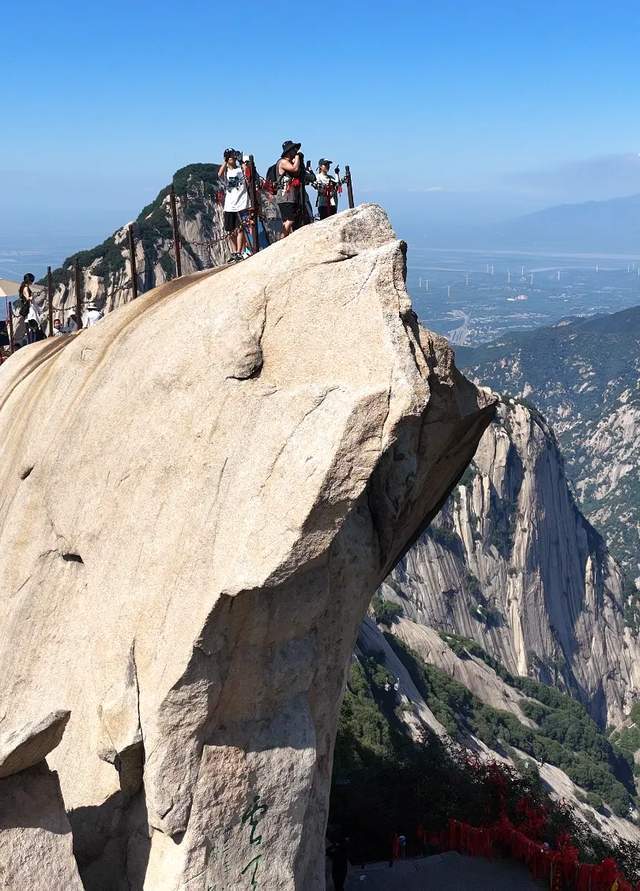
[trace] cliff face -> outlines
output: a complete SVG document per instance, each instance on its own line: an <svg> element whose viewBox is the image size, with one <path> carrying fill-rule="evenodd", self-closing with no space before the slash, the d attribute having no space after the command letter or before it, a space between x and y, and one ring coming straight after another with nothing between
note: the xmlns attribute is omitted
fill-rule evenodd
<svg viewBox="0 0 640 891"><path fill-rule="evenodd" d="M336 717L357 629L372 593L439 508L464 470L495 410L492 401L457 374L448 344L418 327L403 284L404 254L380 208L367 206L304 229L240 265L171 282L117 310L92 328L23 348L0 369L0 492L0 672L3 708L0 740L21 738L33 750L26 727L40 726L44 714L70 714L62 740L48 759L58 773L74 836L74 848L86 889L240 889L259 882L272 889L318 891L324 886L324 834ZM174 321L196 308L199 323L176 345ZM38 889L38 865L25 850L23 887Z"/></svg>
<svg viewBox="0 0 640 891"><path fill-rule="evenodd" d="M472 465L436 523L398 565L381 590L386 598L401 602L405 615L423 624L474 639L514 674L528 675L565 688L586 705L600 724L619 724L640 684L637 643L624 624L621 572L602 539L579 512L565 478L563 462L552 433L538 413L512 401L501 405L498 417L484 435Z"/></svg>
<svg viewBox="0 0 640 891"><path fill-rule="evenodd" d="M222 187L217 174L218 166L210 164L193 164L177 171L173 179L181 247L182 273L187 274L228 263L230 253L223 227L222 204L218 201ZM82 251L66 259L61 267L53 271L55 309L57 318L65 322L76 307L75 262L79 263L81 274L81 291L84 304L108 312L132 299L132 270L128 238L128 223L100 244L89 250ZM133 224L138 292L143 293L176 277L176 271L169 187L164 187L151 204L143 209ZM277 209L267 192L258 192L260 211L271 240L276 240L280 224ZM36 299L46 315L46 291L40 290Z"/></svg>
<svg viewBox="0 0 640 891"><path fill-rule="evenodd" d="M418 744L416 751L420 751L431 733L436 733L454 755L451 770L462 753L472 752L483 759L509 764L519 772L535 771L553 799L569 802L576 821L617 847L622 839L637 845L640 840L635 802L636 790L631 766L578 703L570 697L533 680L514 676L473 641L432 629L403 617L379 626L368 616L361 626L355 658L359 664L359 672L351 674L339 731L338 765L342 783L349 778L349 760L345 758L345 739L351 739L351 749L372 746L383 760L394 757L384 749L384 727L391 735L400 728ZM368 714L360 709L356 723L351 720L353 705L352 685L362 695L362 683L368 687ZM428 783L430 766L422 762L423 779ZM358 793L354 789L352 803L357 814Z"/></svg>
<svg viewBox="0 0 640 891"><path fill-rule="evenodd" d="M567 464L567 473L577 492L585 514L603 535L628 575L628 593L632 594L632 580L640 590L640 385L640 306L612 314L571 321L553 327L509 334L490 344L458 350L458 362L475 378L503 393L509 393L533 400L553 426Z"/></svg>

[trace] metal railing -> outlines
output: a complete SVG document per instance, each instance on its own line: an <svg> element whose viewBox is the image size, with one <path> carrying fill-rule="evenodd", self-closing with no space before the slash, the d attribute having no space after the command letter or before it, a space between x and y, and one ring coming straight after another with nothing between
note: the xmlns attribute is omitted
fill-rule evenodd
<svg viewBox="0 0 640 891"><path fill-rule="evenodd" d="M260 250L259 223L261 220L267 241L270 241L266 222L260 211L260 191L267 191L264 179L258 176L253 155L249 155L249 181L250 207L248 211L248 242L252 255ZM224 232L215 238L201 242L186 242L180 232L175 188L172 182L169 188L169 207L171 220L175 277L182 277L182 244L194 247L221 244L228 240L240 227L232 233ZM144 291L139 289L136 255L136 237L134 223L127 226L127 249L131 271L129 280L110 291L111 296L120 290L129 290L133 293L131 299L135 299ZM54 288L52 267L48 265L46 279L46 296L48 337L52 337L56 332L54 326L54 311L64 313L68 310L66 306L54 307ZM75 309L77 328L82 328L83 303L82 271L77 257L73 266L73 277L75 293ZM6 297L7 332L9 343L9 355L15 351L13 303ZM342 183L346 184L349 209L355 208L352 174L349 165L345 165L345 176L343 181L338 177L338 185L340 192ZM4 359L0 349L0 363Z"/></svg>

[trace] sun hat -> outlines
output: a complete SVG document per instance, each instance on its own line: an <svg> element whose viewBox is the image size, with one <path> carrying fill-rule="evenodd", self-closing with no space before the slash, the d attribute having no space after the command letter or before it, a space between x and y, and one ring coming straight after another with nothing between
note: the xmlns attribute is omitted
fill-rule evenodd
<svg viewBox="0 0 640 891"><path fill-rule="evenodd" d="M286 140L282 145L282 152L281 157L284 157L292 151L299 151L301 144L301 142L295 143L290 140Z"/></svg>

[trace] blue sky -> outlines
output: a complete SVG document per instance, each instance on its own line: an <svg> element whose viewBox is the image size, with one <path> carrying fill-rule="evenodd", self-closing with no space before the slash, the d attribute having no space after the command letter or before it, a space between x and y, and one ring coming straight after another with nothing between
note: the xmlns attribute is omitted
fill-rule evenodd
<svg viewBox="0 0 640 891"><path fill-rule="evenodd" d="M640 192L640 120L636 114L639 63L640 4L628 2L526 2L356 3L301 5L294 29L291 4L277 2L219 5L195 0L97 4L36 2L11 4L4 10L3 45L12 49L4 64L1 92L2 152L0 156L0 247L89 245L135 215L184 163L219 159L227 144L253 151L263 172L285 138L301 139L307 156L315 160L321 154L352 165L359 196L387 201L401 218L405 207L427 214L501 216L554 203Z"/></svg>

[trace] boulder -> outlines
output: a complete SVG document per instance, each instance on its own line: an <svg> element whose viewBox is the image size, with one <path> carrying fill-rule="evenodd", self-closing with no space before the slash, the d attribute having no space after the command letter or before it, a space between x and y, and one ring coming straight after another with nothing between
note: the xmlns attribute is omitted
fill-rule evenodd
<svg viewBox="0 0 640 891"><path fill-rule="evenodd" d="M53 750L60 742L71 712L67 710L57 710L28 723L24 726L16 727L10 733L0 733L0 779L4 778L38 764L44 760L49 752Z"/></svg>
<svg viewBox="0 0 640 891"><path fill-rule="evenodd" d="M57 774L48 769L46 762L42 761L37 765L0 780L0 889L28 889L32 891L51 891L57 889L68 891L84 891L73 854L73 843L70 825L66 815Z"/></svg>
<svg viewBox="0 0 640 891"><path fill-rule="evenodd" d="M336 718L358 626L372 593L433 517L468 464L495 409L490 398L458 374L447 342L419 327L404 286L405 252L380 208L369 204L302 230L239 265L170 282L119 309L88 330L25 347L0 369L0 491L0 673L3 702L20 703L4 716L8 731L59 705L73 710L65 736L50 760L59 772L86 888L121 887L153 889L237 889L259 885L277 891L324 888L324 835Z"/></svg>

